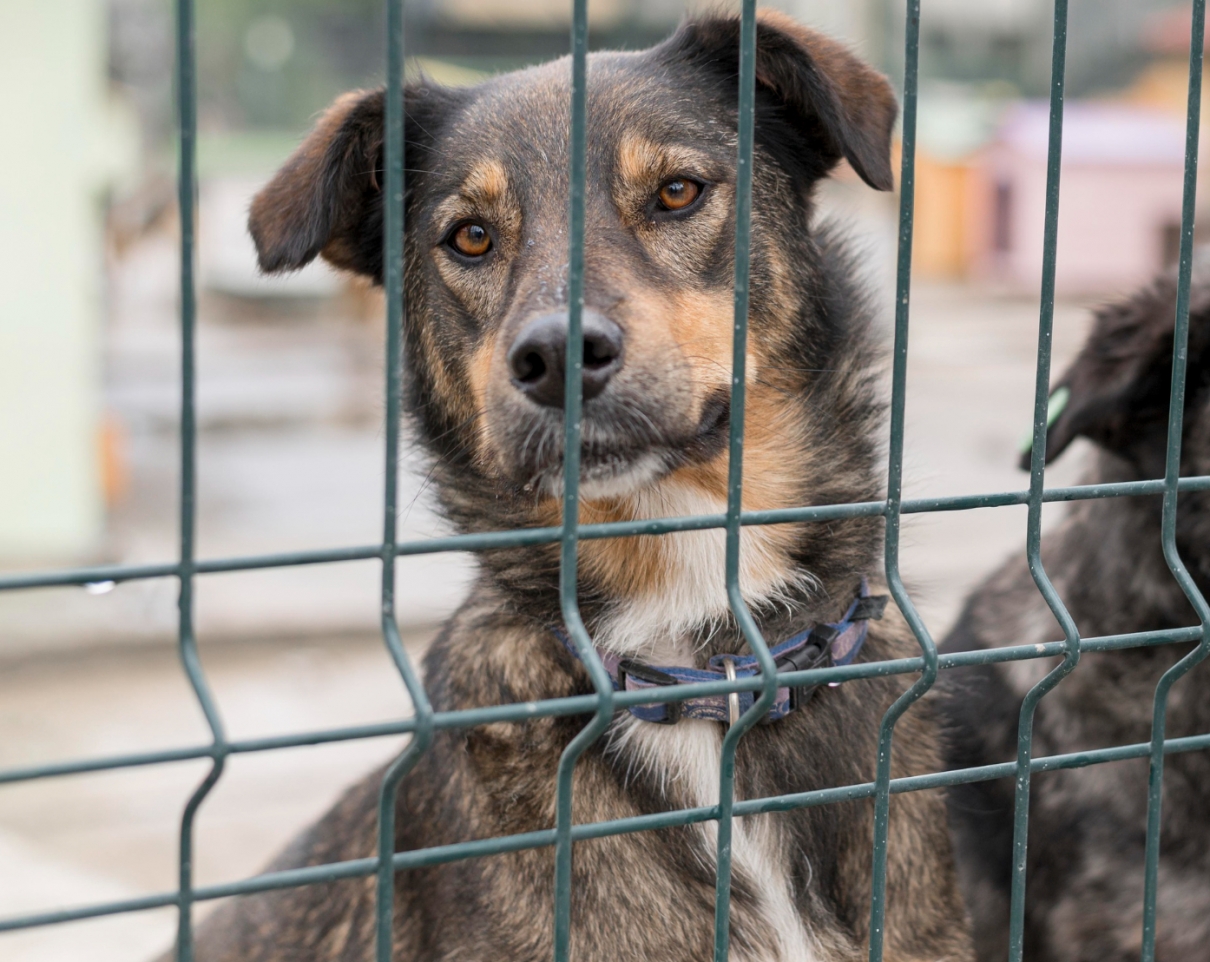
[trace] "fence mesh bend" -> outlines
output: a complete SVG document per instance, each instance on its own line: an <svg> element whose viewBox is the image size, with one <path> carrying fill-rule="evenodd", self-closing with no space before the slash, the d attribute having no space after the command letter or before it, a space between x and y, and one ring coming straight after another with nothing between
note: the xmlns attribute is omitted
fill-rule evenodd
<svg viewBox="0 0 1210 962"><path fill-rule="evenodd" d="M885 905L889 795L1011 776L1016 780L1009 960L1019 962L1022 953L1028 812L1031 774L1141 757L1150 758L1142 961L1154 962L1162 768L1167 753L1210 749L1210 735L1165 739L1166 702L1172 685L1210 653L1210 610L1179 557L1174 536L1178 493L1210 489L1210 477L1178 477L1185 385L1206 0L1193 0L1176 327L1165 476L1154 481L1044 488L1044 464L1059 201L1068 0L1055 0L1042 290L1039 324L1030 484L1028 490L908 501L902 499L906 371L908 348L921 0L907 0L904 49L902 158L887 493L882 501L744 512L741 508L755 83L755 0L741 0L733 363L728 500L725 514L578 525L581 377L578 346L583 304L587 0L572 0L571 156L569 210L569 337L566 371L564 509L561 526L397 542L395 513L399 446L403 295L404 169L402 92L404 24L402 0L387 0L385 289L387 314L385 488L382 543L330 550L205 560L194 558L196 450L195 381L194 203L197 189L194 0L175 0L178 111L182 364L179 558L175 562L140 566L104 566L0 577L0 591L172 576L180 582L178 643L182 664L212 736L204 745L2 770L0 784L209 757L212 767L184 808L179 833L179 883L175 891L0 919L1 932L176 905L179 913L177 960L193 958L192 907L202 901L355 877L377 877L377 960L389 962L394 874L412 868L544 846L555 847L554 960L566 962L569 950L572 845L579 840L714 821L719 840L714 958L727 960L730 889L730 836L733 818L866 798L874 799L874 883L871 901L869 959L881 962ZM228 740L195 649L192 600L195 578L211 573L372 559L382 560L381 621L383 640L414 706L412 717L393 722L246 740ZM395 618L394 565L401 555L560 543L560 596L566 629L590 672L596 694L435 713L400 640ZM579 616L575 589L579 540L722 528L726 535L726 584L733 613L764 673L755 677L616 693ZM380 789L378 851L374 857L253 876L237 882L199 887L193 884L193 820L231 755L403 733L413 736L404 752L388 769ZM918 657L775 675L769 651L743 601L738 581L741 526L883 516L887 583L921 649ZM395 853L393 847L396 791L437 730L564 715L590 716L559 762L554 829ZM899 575L899 540L901 515L1027 504L1027 557L1035 582L1065 633L1063 641L940 656ZM1047 576L1040 554L1043 503L1158 494L1163 496L1163 551L1173 575L1199 616L1200 626L1082 639ZM718 804L589 824L572 823L572 772L577 758L604 730L615 711L637 704L677 701L736 690L758 693L752 706L724 738ZM896 674L919 676L881 720L875 781L744 801L733 798L736 743L768 707L777 685L804 686ZM1058 656L1063 662L1030 691L1021 709L1017 762L898 778L890 777L895 723L934 683L940 669ZM1038 758L1032 752L1032 717L1040 699L1074 669L1082 652L1197 642L1193 650L1163 676L1155 691L1151 742Z"/></svg>

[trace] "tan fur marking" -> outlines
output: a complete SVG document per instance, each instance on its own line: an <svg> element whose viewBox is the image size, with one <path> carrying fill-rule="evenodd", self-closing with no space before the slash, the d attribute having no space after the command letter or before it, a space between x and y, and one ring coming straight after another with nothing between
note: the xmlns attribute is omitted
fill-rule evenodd
<svg viewBox="0 0 1210 962"><path fill-rule="evenodd" d="M707 397L729 384L731 371L732 303L730 292L689 288L670 292L662 290L634 290L627 300L623 318L630 355L645 359L666 358L665 364L674 364L673 358L680 360L686 368L676 373L693 395L693 404L686 414L696 420ZM750 367L757 362L750 350L748 359Z"/></svg>
<svg viewBox="0 0 1210 962"><path fill-rule="evenodd" d="M809 476L810 453L802 436L802 425L792 403L781 392L750 380L746 397L745 414L744 472L743 510L767 510L801 503L804 493L799 487L801 478ZM727 457L723 454L709 462L680 469L675 476L706 493L726 499ZM780 525L771 530L787 530Z"/></svg>
<svg viewBox="0 0 1210 962"><path fill-rule="evenodd" d="M606 539L583 544L581 550L585 567L604 583L617 588L621 597L631 597L649 592L666 582L669 573L668 554L662 538L645 536L619 539ZM635 505L630 499L612 499L601 502L581 502L581 523L601 523L634 520L636 516Z"/></svg>
<svg viewBox="0 0 1210 962"><path fill-rule="evenodd" d="M657 180L668 167L665 150L659 145L636 134L627 134L618 147L618 171L625 186L640 185L644 188L650 187L653 180Z"/></svg>
<svg viewBox="0 0 1210 962"><path fill-rule="evenodd" d="M491 374L491 367L496 341L496 332L492 331L488 333L472 354L468 367L471 388L477 408L482 409L486 404L486 395Z"/></svg>
<svg viewBox="0 0 1210 962"><path fill-rule="evenodd" d="M459 187L458 192L447 197L436 206L436 213L439 220L449 224L464 218L482 218L490 221L497 231L519 229L520 213L505 168L499 161L492 159L481 161L472 168Z"/></svg>
<svg viewBox="0 0 1210 962"><path fill-rule="evenodd" d="M636 230L655 255L677 274L684 274L684 257L696 249L703 249L712 244L729 216L732 193L727 173L716 168L716 162L707 155L680 144L659 144L634 134L623 137L617 153L618 175L613 188L613 201L622 221ZM650 214L650 203L662 183L675 176L691 177L712 185L693 217L671 223L654 221Z"/></svg>
<svg viewBox="0 0 1210 962"><path fill-rule="evenodd" d="M767 265L768 276L771 283L771 302L779 305L779 313L775 323L766 326L765 331L776 332L779 341L791 342L793 338L792 322L798 315L801 305L801 301L791 266L783 250L776 245L771 244L764 247L761 252Z"/></svg>
<svg viewBox="0 0 1210 962"><path fill-rule="evenodd" d="M473 398L474 411L481 415L487 408L487 397L492 375L492 370L497 341L497 332L493 330L488 332L470 357L467 368L471 394ZM480 457L486 457L492 443L489 433L490 427L490 419L480 416L475 434L481 443Z"/></svg>
<svg viewBox="0 0 1210 962"><path fill-rule="evenodd" d="M473 201L486 207L500 203L506 198L509 190L509 182L506 170L498 160L491 159L479 162L462 183L462 193Z"/></svg>
<svg viewBox="0 0 1210 962"><path fill-rule="evenodd" d="M732 333L733 311L732 296L729 291L688 289L677 292L670 300L668 320L671 334L692 369L695 388L702 394L706 389L729 384L732 367Z"/></svg>
<svg viewBox="0 0 1210 962"><path fill-rule="evenodd" d="M623 183L630 185L656 186L664 179L678 174L708 176L715 164L709 155L682 145L656 143L636 134L626 134L618 147L618 167Z"/></svg>

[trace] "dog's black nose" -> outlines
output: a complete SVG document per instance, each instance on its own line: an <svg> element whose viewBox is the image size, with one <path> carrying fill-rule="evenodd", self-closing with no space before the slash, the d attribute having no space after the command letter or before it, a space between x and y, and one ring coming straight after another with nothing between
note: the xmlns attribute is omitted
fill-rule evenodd
<svg viewBox="0 0 1210 962"><path fill-rule="evenodd" d="M518 335L508 353L508 363L513 382L520 390L537 403L551 407L562 407L564 402L564 374L568 329L567 313L555 313L542 316L528 323ZM622 366L623 334L618 325L602 315L585 311L582 317L583 351L583 396L586 400L601 394L610 379Z"/></svg>

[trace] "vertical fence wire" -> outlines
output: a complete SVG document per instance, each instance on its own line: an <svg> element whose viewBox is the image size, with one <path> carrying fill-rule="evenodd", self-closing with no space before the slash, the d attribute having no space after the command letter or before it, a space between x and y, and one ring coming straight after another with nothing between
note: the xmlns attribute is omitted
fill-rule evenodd
<svg viewBox="0 0 1210 962"><path fill-rule="evenodd" d="M1179 477L1188 354L1188 335L1194 232L1205 27L1205 0L1193 0L1190 49L1185 161L1177 294L1162 517L1162 550L1168 566L1201 621L1201 643L1162 676L1154 694L1149 774L1141 962L1154 962L1157 931L1156 911L1161 833L1162 790L1167 702L1172 685L1210 654L1210 607L1183 563L1176 543L1177 485Z"/></svg>
<svg viewBox="0 0 1210 962"><path fill-rule="evenodd" d="M403 0L386 0L386 50L384 218L384 282L386 297L386 409L381 595L380 616L384 643L413 703L416 728L406 749L386 770L379 791L375 920L377 962L390 962L392 950L396 800L400 783L432 742L433 712L422 684L404 650L396 622L395 597L399 440L401 413L402 329L405 306L403 288L404 254L404 191L405 157Z"/></svg>
<svg viewBox="0 0 1210 962"><path fill-rule="evenodd" d="M211 769L188 800L182 814L179 836L178 925L176 952L178 962L191 962L193 955L192 915L193 895L193 849L196 812L223 772L227 745L222 723L198 657L194 627L194 583L196 511L196 396L195 371L196 307L194 268L195 261L196 159L196 70L195 15L193 0L176 0L176 79L179 129L178 199L181 230L180 269L181 371L179 514L180 531L178 648L182 665L211 733Z"/></svg>
<svg viewBox="0 0 1210 962"><path fill-rule="evenodd" d="M727 492L725 578L729 607L760 667L762 686L752 705L726 732L721 747L717 836L714 962L726 962L728 956L731 879L735 759L739 739L768 712L776 696L776 666L743 598L740 573L743 450L746 389L746 352L748 321L755 106L756 34L756 0L743 0L741 11L737 111L737 157L732 369L730 400L728 487Z"/></svg>
<svg viewBox="0 0 1210 962"><path fill-rule="evenodd" d="M573 0L569 149L569 195L568 334L565 359L564 416L563 513L560 546L560 603L565 629L575 645L598 696L597 710L589 722L566 747L560 758L556 779L556 833L554 889L553 956L556 962L567 962L570 948L572 860L573 773L577 760L607 728L613 715L613 684L585 629L578 607L577 581L583 354L582 317L584 301L584 248L587 112L587 0Z"/></svg>
<svg viewBox="0 0 1210 962"><path fill-rule="evenodd" d="M907 709L930 689L937 677L938 658L935 644L903 585L899 567L900 520L901 512L912 249L914 218L915 159L920 23L920 0L908 0L905 25L904 94L898 247L887 494L885 517L885 565L888 587L921 648L924 667L920 677L891 705L880 722L875 780L872 882L868 955L871 962L882 962L885 938L887 854L894 726Z"/></svg>
<svg viewBox="0 0 1210 962"><path fill-rule="evenodd" d="M1041 531L1052 345L1061 168L1068 0L1055 0L1054 12L1043 255L1026 544L1027 562L1032 578L1065 635L1064 660L1029 690L1022 702L1019 716L1015 781L1009 941L1009 962L1019 962L1023 954L1033 725L1036 709L1042 697L1056 686L1078 663L1080 652L1079 631L1045 571L1041 555Z"/></svg>

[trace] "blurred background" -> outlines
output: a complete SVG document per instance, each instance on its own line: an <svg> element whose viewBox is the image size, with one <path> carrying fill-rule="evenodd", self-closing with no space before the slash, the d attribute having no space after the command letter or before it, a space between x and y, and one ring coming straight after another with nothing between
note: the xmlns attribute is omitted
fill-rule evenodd
<svg viewBox="0 0 1210 962"><path fill-rule="evenodd" d="M167 0L42 0L0 4L0 221L0 572L85 564L172 561L177 551L179 355L172 6ZM371 544L379 537L383 470L383 310L379 293L317 265L284 279L259 278L244 223L248 200L337 93L383 82L383 0L209 0L198 4L199 121L199 557ZM1025 487L1013 464L1031 417L1042 237L1052 5L1042 0L929 0L923 17L907 453L909 497ZM1055 342L1056 372L1080 345L1091 305L1128 290L1175 261L1179 239L1189 5L1161 0L1071 0ZM159 580L0 593L0 767L205 742L207 733L175 657L176 584ZM401 718L409 704L377 635L378 566L371 562L205 576L198 580L197 621L202 657L232 738ZM0 787L0 916L159 891L175 885L178 813L207 766L185 764ZM199 816L197 878L201 885L249 875L356 777L400 748L395 739L236 757ZM444 83L463 84L567 51L566 0L421 0L407 5L410 66ZM964 594L1006 554L1023 549L1024 510L1001 509L908 520L903 566L932 632L943 636ZM142 960L169 943L175 922L168 910L0 936L0 960ZM897 196L873 194L844 169L822 189L822 215L843 221L855 238L890 335ZM901 82L903 0L783 0L789 14L841 38ZM399 611L408 645L416 656L463 593L472 565L463 557L429 556L399 564ZM638 48L666 36L687 8L676 0L591 0L592 46ZM425 492L425 463L405 440L400 537L425 538L444 531ZM1075 481L1084 452L1074 448L1047 476L1051 484Z"/></svg>

